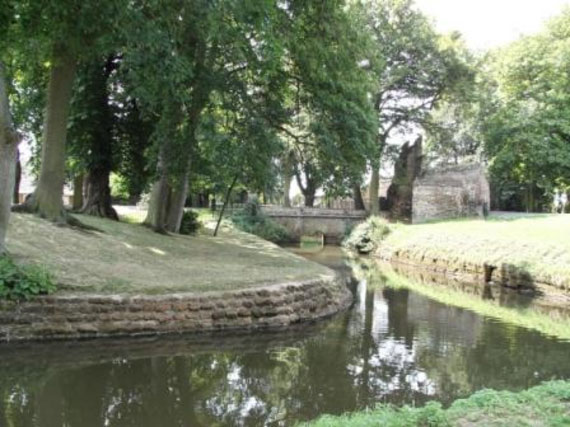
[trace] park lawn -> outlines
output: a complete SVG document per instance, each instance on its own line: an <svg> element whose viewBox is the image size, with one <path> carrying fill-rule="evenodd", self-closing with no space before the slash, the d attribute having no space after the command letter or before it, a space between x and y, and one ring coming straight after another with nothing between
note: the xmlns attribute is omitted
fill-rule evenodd
<svg viewBox="0 0 570 427"><path fill-rule="evenodd" d="M447 409L443 409L439 403L431 402L420 408L409 407L397 408L390 406L380 406L376 409L338 416L324 416L305 425L312 427L359 427L384 426L388 427L419 426L479 426L483 427L538 426L570 426L570 381L553 381L519 392L484 390L475 393L466 399L457 400Z"/></svg>
<svg viewBox="0 0 570 427"><path fill-rule="evenodd" d="M209 229L194 236L168 235L158 234L140 225L121 222L81 215L75 215L83 223L97 231L58 226L32 215L14 214L11 219L6 246L17 263L42 265L52 273L59 287L58 293L155 294L232 290L261 285L333 276L332 271L318 264L306 260L252 235L225 227L217 238L212 237Z"/></svg>
<svg viewBox="0 0 570 427"><path fill-rule="evenodd" d="M500 266L505 264L518 266L539 281L551 284L563 289L570 290L570 215L511 215L492 215L488 220L472 219L455 220L409 225L392 225L392 231L379 245L378 252L388 259L393 252L402 251L415 254L414 258L443 259L455 263L470 262Z"/></svg>

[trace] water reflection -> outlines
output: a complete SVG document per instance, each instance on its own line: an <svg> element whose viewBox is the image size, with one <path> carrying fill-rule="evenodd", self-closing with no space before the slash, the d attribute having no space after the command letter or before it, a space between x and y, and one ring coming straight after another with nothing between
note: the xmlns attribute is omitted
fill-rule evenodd
<svg viewBox="0 0 570 427"><path fill-rule="evenodd" d="M445 403L484 387L517 389L529 387L543 380L570 377L570 344L532 331L478 315L473 312L440 303L409 290L373 286L363 280L354 283L356 299L353 309L329 321L283 334L262 334L227 337L183 337L118 341L0 346L0 426L132 426L289 425L327 413L339 413L372 406L379 402L418 404L434 398Z"/></svg>

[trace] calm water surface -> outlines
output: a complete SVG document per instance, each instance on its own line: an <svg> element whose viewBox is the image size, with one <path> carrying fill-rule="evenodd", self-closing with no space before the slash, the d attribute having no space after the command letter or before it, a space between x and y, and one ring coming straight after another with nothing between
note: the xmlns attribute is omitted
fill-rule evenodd
<svg viewBox="0 0 570 427"><path fill-rule="evenodd" d="M372 288L354 278L349 280L357 298L352 309L327 321L283 333L126 340L111 340L68 343L13 345L0 346L0 426L65 426L69 427L112 426L155 427L192 426L289 425L327 413L337 414L373 406L379 402L418 404L434 399L447 403L481 388L522 389L552 378L570 379L570 343L497 320L480 316L471 311L442 304L406 289ZM351 275L338 250L326 248L310 257Z"/></svg>

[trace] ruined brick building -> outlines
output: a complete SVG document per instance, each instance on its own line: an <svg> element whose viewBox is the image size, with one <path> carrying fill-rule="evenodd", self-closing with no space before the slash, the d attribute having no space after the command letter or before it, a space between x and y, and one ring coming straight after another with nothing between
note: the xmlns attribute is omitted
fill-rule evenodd
<svg viewBox="0 0 570 427"><path fill-rule="evenodd" d="M390 218L399 221L417 223L437 219L478 216L482 217L487 215L490 204L490 190L484 167L479 163L464 164L433 168L423 167L422 142L421 136L413 144L405 143L395 164L394 176L387 192L386 198L380 202L382 208L386 209Z"/></svg>

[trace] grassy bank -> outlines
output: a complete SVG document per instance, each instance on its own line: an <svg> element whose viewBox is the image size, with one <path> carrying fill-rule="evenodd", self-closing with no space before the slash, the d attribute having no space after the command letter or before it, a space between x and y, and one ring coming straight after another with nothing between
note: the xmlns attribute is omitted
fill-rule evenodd
<svg viewBox="0 0 570 427"><path fill-rule="evenodd" d="M7 243L12 256L19 264L40 264L53 274L60 293L94 293L159 294L177 292L198 292L228 290L287 281L301 280L332 275L330 270L285 251L275 245L248 234L225 228L217 238L211 237L211 231L207 229L195 236L169 235L160 235L140 225L123 223L87 216L77 216L81 221L98 231L81 230L57 226L31 215L13 214L11 220Z"/></svg>
<svg viewBox="0 0 570 427"><path fill-rule="evenodd" d="M325 416L305 425L317 427L404 426L544 426L565 426L570 425L570 382L560 381L552 381L519 393L504 391L484 390L477 392L468 398L455 401L449 409L444 409L436 402L432 402L421 408L381 406L374 410L345 415L337 417L331 416Z"/></svg>
<svg viewBox="0 0 570 427"><path fill-rule="evenodd" d="M499 269L515 267L529 276L531 280L552 285L570 291L570 215L497 215L485 220L456 220L414 225L399 225L391 226L391 231L378 245L377 254L388 260L396 254L405 254L409 258L431 262L448 261L453 267L465 264L494 265Z"/></svg>

